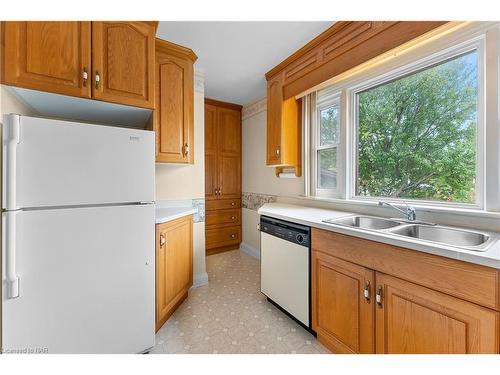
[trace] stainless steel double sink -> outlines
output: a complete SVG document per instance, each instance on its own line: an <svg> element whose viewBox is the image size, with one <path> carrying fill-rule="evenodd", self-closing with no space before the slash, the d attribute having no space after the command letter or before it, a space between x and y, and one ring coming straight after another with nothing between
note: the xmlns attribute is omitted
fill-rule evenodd
<svg viewBox="0 0 500 375"><path fill-rule="evenodd" d="M491 234L472 230L444 226L421 222L411 222L395 219L389 219L377 217L355 215L341 218L322 220L326 223L340 225L348 227L356 228L391 234L438 244L459 247L467 250L480 251L485 251L495 239Z"/></svg>

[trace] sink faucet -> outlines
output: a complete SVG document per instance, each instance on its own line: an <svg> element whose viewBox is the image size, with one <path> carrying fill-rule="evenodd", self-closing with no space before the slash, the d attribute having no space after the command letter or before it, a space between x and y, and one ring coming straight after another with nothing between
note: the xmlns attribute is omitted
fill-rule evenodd
<svg viewBox="0 0 500 375"><path fill-rule="evenodd" d="M386 205L404 214L405 215L407 220L410 221L415 221L416 219L416 212L415 208L410 206L405 202L406 208L405 210L399 208L392 204L388 202L383 201L379 201L377 205L382 206Z"/></svg>

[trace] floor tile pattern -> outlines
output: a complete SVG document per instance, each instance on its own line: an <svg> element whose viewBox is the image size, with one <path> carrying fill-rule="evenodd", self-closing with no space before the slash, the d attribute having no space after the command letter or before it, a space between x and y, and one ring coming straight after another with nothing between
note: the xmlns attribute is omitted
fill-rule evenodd
<svg viewBox="0 0 500 375"><path fill-rule="evenodd" d="M269 354L320 354L329 352L314 337L295 322L266 300L259 290L259 261L238 250L207 256L207 272L209 276L209 284L190 291L189 296L156 334L156 344L151 353L248 354L256 353Z"/></svg>

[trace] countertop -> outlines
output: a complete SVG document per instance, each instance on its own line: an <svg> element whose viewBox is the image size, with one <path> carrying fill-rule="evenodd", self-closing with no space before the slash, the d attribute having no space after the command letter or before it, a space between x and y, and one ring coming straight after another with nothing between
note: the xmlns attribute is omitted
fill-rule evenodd
<svg viewBox="0 0 500 375"><path fill-rule="evenodd" d="M167 222L185 216L193 214L196 212L196 209L192 207L164 207L160 208L155 208L155 223L158 224Z"/></svg>
<svg viewBox="0 0 500 375"><path fill-rule="evenodd" d="M312 227L384 243L423 252L450 258L500 269L500 240L496 232L497 238L486 250L482 252L466 250L451 246L436 244L383 232L377 232L358 228L354 228L333 224L324 223L322 220L355 215L356 213L343 211L339 211L288 204L276 203L265 203L258 211L259 214L305 225Z"/></svg>

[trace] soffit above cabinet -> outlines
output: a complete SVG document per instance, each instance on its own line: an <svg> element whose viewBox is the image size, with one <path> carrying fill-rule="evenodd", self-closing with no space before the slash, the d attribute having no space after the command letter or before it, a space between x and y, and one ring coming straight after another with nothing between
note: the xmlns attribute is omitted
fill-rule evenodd
<svg viewBox="0 0 500 375"><path fill-rule="evenodd" d="M149 121L153 110L93 100L39 91L3 85L2 87L30 109L34 115L42 117L70 120L124 127L142 129L149 127Z"/></svg>

